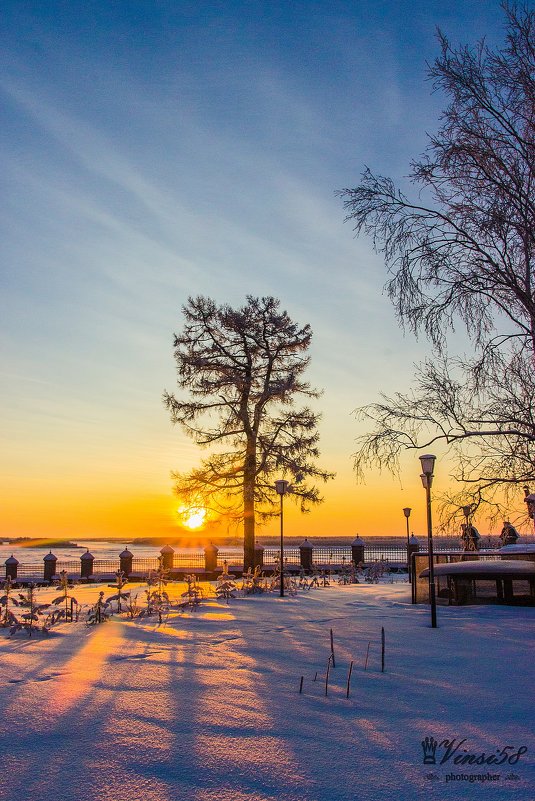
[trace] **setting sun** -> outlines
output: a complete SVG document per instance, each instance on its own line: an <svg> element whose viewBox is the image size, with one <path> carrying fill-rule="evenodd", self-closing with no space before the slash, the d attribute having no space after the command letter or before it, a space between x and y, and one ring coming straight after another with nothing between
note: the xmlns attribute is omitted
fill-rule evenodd
<svg viewBox="0 0 535 801"><path fill-rule="evenodd" d="M206 517L206 509L199 507L180 507L178 510L181 520L182 525L190 529L195 529L200 527L204 524Z"/></svg>

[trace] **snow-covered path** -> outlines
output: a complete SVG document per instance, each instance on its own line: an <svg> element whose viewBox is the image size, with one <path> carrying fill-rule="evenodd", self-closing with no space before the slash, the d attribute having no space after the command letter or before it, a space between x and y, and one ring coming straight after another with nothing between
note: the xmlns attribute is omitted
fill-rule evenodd
<svg viewBox="0 0 535 801"><path fill-rule="evenodd" d="M228 606L213 599L191 613L172 615L164 625L116 618L91 630L81 624L63 625L47 638L0 638L0 695L4 712L0 743L3 801L67 800L130 801L385 801L431 798L531 801L535 798L533 714L534 608L488 607L439 607L439 629L431 630L427 607L411 607L408 584L322 588L290 598L263 596L232 600ZM512 765L453 765L454 755L492 755L507 745L511 756L521 747L529 749ZM443 740L465 741L445 764L424 765L421 743L426 736L437 739L436 763L447 752ZM329 694L326 698L324 678L329 651L329 628L334 630L336 666L331 672ZM386 631L386 672L380 673L380 627ZM349 660L355 660L349 700L345 698ZM371 641L368 670L363 669L367 644ZM483 782L469 776L500 776ZM299 696L299 679L304 676L303 694Z"/></svg>

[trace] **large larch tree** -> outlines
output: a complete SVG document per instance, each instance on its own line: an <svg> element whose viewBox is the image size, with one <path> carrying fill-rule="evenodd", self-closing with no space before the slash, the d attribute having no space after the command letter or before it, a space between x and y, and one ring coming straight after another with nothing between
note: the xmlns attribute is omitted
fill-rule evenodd
<svg viewBox="0 0 535 801"><path fill-rule="evenodd" d="M323 500L314 481L327 481L333 474L317 467L319 414L307 406L296 408L296 401L303 398L317 398L319 393L302 378L310 360L307 354L313 334L309 325L301 327L291 320L276 298L247 296L246 304L239 308L222 305L207 297L190 298L183 308L185 323L182 333L175 335L174 344L179 387L187 396L187 400L165 391L164 401L174 423L179 424L196 443L213 451L199 466L188 473L174 473L175 491L187 503L206 506L225 516L243 521L244 539L244 569L254 565L255 523L278 513L275 478L286 478L292 485L292 495L304 511Z"/></svg>

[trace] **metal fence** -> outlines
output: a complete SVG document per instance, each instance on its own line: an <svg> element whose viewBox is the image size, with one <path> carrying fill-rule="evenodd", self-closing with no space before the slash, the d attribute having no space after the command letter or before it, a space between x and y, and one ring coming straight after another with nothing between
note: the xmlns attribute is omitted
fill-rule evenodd
<svg viewBox="0 0 535 801"><path fill-rule="evenodd" d="M27 580L33 579L38 580L43 580L43 563L39 564L19 564L18 566L17 577ZM80 566L79 563L76 567L78 572L80 571Z"/></svg>
<svg viewBox="0 0 535 801"><path fill-rule="evenodd" d="M173 568L190 567L204 568L205 564L205 555L203 549L196 552L176 552L173 556Z"/></svg>
<svg viewBox="0 0 535 801"><path fill-rule="evenodd" d="M230 551L228 550L219 550L217 556L217 566L222 568L225 561L229 565L236 566L241 565L243 561L243 557L241 553L235 550Z"/></svg>
<svg viewBox="0 0 535 801"><path fill-rule="evenodd" d="M264 548L264 565L269 568L273 568L280 560L280 548ZM286 565L300 566L300 552L299 548L289 547L284 549L284 557Z"/></svg>
<svg viewBox="0 0 535 801"><path fill-rule="evenodd" d="M95 559L93 566L93 574L106 573L112 574L116 572L120 569L120 565L119 560L109 559L107 560ZM61 569L59 562L58 564L56 572L59 573Z"/></svg>
<svg viewBox="0 0 535 801"><path fill-rule="evenodd" d="M364 564L382 560L399 567L407 564L407 551L405 542L400 538L397 543L385 542L371 538L364 542ZM312 563L321 568L339 569L343 564L349 564L354 556L350 545L312 545ZM189 570L193 572L207 568L206 556L203 549L175 551L172 555L172 565L174 570ZM222 569L224 562L236 570L241 570L243 562L243 552L240 547L218 549L217 558L217 566ZM465 553L457 537L434 537L434 553L454 556ZM91 569L91 574L96 577L114 575L120 568L121 563L118 556L113 559L95 559L92 566L86 565L86 569ZM161 557L156 555L152 557L133 557L131 570L134 575L143 576L158 569ZM28 581L42 581L44 576L44 563L19 563L17 575L20 579ZM64 571L71 577L81 576L81 560L57 560L54 570L55 576ZM501 544L498 537L483 537L480 542L479 555L491 557L496 548ZM274 568L280 557L280 549L275 547L264 547L263 552L264 567L269 571ZM285 563L290 567L299 567L301 563L301 549L293 545L284 548ZM420 553L427 553L427 539L422 536L419 540ZM520 544L525 545L535 543L535 536L522 536Z"/></svg>
<svg viewBox="0 0 535 801"><path fill-rule="evenodd" d="M383 561L407 562L407 550L406 546L390 545L370 545L367 541L365 548L365 561L376 561L385 560Z"/></svg>

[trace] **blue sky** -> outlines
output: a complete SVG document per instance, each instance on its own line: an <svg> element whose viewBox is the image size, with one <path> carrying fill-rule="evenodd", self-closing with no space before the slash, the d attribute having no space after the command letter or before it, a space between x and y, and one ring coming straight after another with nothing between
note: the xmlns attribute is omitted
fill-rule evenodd
<svg viewBox="0 0 535 801"><path fill-rule="evenodd" d="M66 535L173 531L173 506L169 470L189 468L198 456L195 446L170 425L160 399L163 388L173 388L172 332L181 327L180 307L190 294L209 294L218 301L239 304L246 294L274 294L297 321L310 323L315 333L310 378L326 391L321 401L323 464L339 475L327 490L325 506L306 519L293 518L295 533L395 533L399 506L414 505L412 475L404 484L372 475L367 489L354 485L350 459L357 427L350 410L375 398L379 390L406 389L414 361L426 354L426 344L401 335L382 287L386 278L382 262L365 239L355 240L334 190L357 184L364 165L401 180L436 124L443 101L426 80L426 63L438 53L434 31L438 24L455 42L473 42L485 34L491 44L502 39L502 17L498 3L380 2L52 2L4 3L0 84L3 192L0 201L2 236L2 297L4 469L8 498L2 534L40 534L40 528ZM389 496L387 507L371 502L380 492Z"/></svg>

